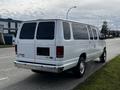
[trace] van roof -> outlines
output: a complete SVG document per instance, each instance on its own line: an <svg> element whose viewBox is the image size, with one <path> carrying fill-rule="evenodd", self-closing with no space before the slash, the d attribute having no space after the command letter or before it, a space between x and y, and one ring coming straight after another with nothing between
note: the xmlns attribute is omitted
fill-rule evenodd
<svg viewBox="0 0 120 90"><path fill-rule="evenodd" d="M56 21L57 20L70 22L79 23L92 26L92 27L96 27L97 28L96 26L88 24L82 23L78 21L71 20L63 19L39 19L35 20L31 20L25 21L23 23L29 22L42 21Z"/></svg>

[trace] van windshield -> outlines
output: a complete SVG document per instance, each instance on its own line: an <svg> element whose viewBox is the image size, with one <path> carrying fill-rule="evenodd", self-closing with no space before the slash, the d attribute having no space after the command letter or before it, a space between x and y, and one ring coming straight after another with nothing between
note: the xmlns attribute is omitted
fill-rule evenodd
<svg viewBox="0 0 120 90"><path fill-rule="evenodd" d="M36 23L24 23L21 29L20 35L20 39L34 39L35 30L36 26Z"/></svg>
<svg viewBox="0 0 120 90"><path fill-rule="evenodd" d="M54 39L54 34L55 22L40 22L38 26L36 38L39 39L45 39L49 40Z"/></svg>

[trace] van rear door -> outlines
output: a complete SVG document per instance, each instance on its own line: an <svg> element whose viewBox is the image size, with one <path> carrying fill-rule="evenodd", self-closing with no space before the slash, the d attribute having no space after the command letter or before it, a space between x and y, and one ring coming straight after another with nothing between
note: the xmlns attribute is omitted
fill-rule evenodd
<svg viewBox="0 0 120 90"><path fill-rule="evenodd" d="M55 23L54 21L51 21L47 22L40 22L39 21L37 30L36 34L35 47L35 62L38 63L47 64L51 64L53 60L55 60L56 55L55 52L56 54L55 49Z"/></svg>
<svg viewBox="0 0 120 90"><path fill-rule="evenodd" d="M18 38L17 41L17 49L18 47L17 53L17 57L19 61L30 62L34 62L35 56L35 52L33 51L35 51L34 47L35 49L34 44L35 41L34 38L36 26L36 23L32 22L34 23L24 23L22 26L20 33L17 38Z"/></svg>

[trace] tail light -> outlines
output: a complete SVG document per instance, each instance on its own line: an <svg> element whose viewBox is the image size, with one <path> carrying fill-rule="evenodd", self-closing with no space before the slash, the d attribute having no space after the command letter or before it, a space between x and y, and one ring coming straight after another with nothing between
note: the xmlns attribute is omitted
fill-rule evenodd
<svg viewBox="0 0 120 90"><path fill-rule="evenodd" d="M64 56L64 47L62 46L57 46L56 49L56 57L59 58L63 58Z"/></svg>
<svg viewBox="0 0 120 90"><path fill-rule="evenodd" d="M15 45L15 52L17 55L17 45Z"/></svg>

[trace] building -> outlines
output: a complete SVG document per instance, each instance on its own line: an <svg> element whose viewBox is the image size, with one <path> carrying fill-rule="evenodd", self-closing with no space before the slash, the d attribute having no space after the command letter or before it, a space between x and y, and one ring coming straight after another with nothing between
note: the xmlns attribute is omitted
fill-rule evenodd
<svg viewBox="0 0 120 90"><path fill-rule="evenodd" d="M19 25L20 27L21 21L17 20L14 20L10 18L6 19L0 18L0 32L1 32L5 35L11 35L16 36L16 32L17 32Z"/></svg>

